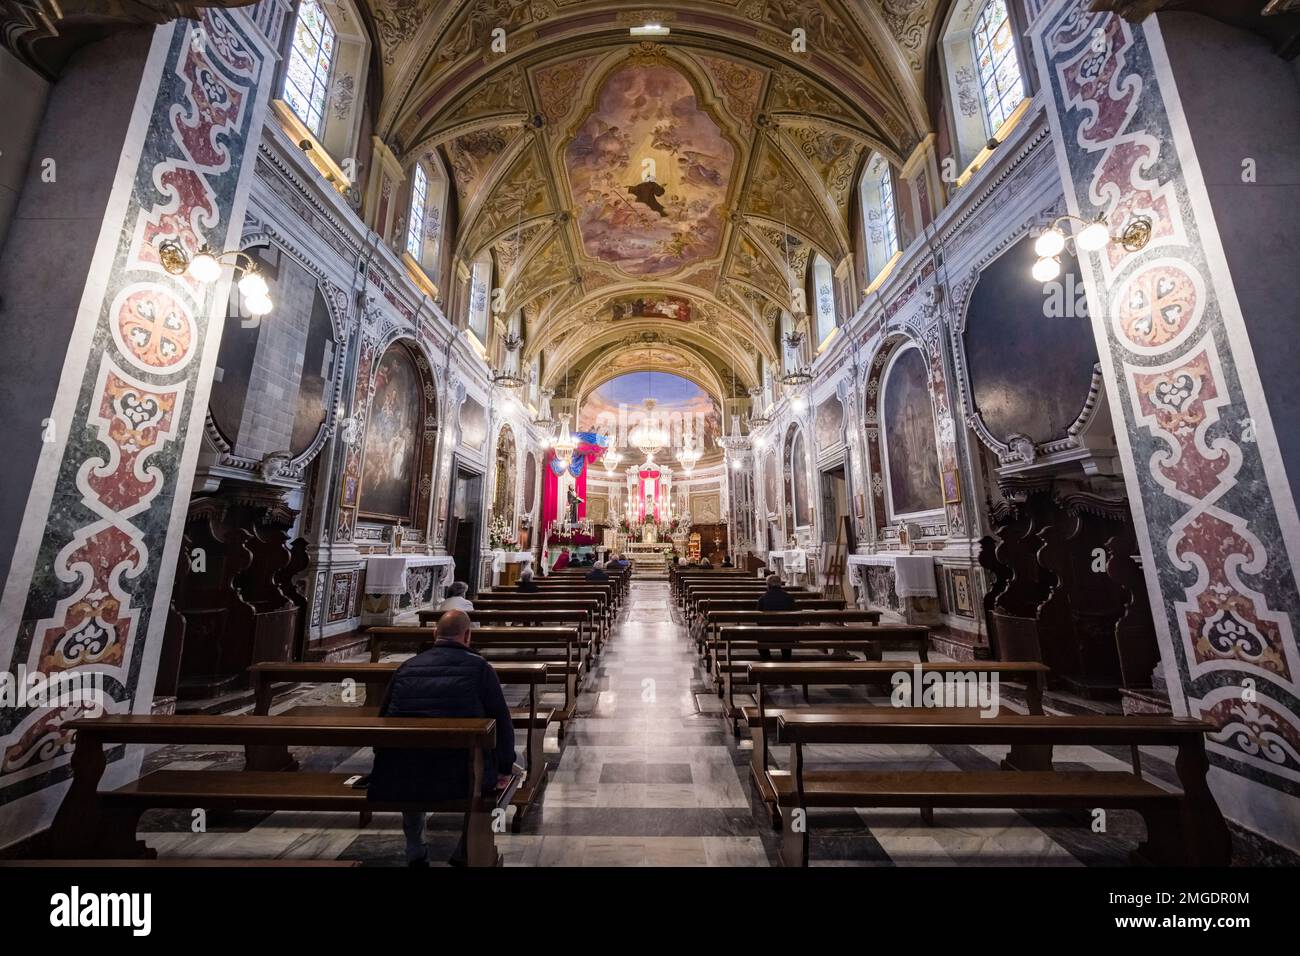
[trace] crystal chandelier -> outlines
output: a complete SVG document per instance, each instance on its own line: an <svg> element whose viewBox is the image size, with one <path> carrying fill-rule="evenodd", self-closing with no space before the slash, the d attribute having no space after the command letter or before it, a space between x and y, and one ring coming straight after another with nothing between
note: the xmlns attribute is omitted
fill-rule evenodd
<svg viewBox="0 0 1300 956"><path fill-rule="evenodd" d="M679 453L677 457L683 472L688 478L691 474L695 465L701 457L700 451L692 444L686 447Z"/></svg>
<svg viewBox="0 0 1300 956"><path fill-rule="evenodd" d="M653 398L648 398L644 400L646 415L631 431L628 436L628 440L631 445L644 453L648 459L652 459L653 455L669 443L670 438L666 432L660 425L653 413L656 403Z"/></svg>
<svg viewBox="0 0 1300 956"><path fill-rule="evenodd" d="M763 427L771 423L772 419L767 415L762 403L763 395L763 389L760 385L747 390L751 400L751 409L749 417L749 423L751 430Z"/></svg>
<svg viewBox="0 0 1300 956"><path fill-rule="evenodd" d="M575 451L577 444L570 430L569 423L569 416L565 415L562 419L562 426L559 434L552 444L552 448L558 458L570 457Z"/></svg>
<svg viewBox="0 0 1300 956"><path fill-rule="evenodd" d="M804 336L803 331L795 329L786 333L784 337L784 344L793 361L789 370L779 378L781 384L790 387L797 387L811 383L813 379L810 368L799 364L800 352Z"/></svg>
<svg viewBox="0 0 1300 956"><path fill-rule="evenodd" d="M616 451L611 450L608 454L604 456L605 460L605 467L607 476L612 477L618 464L622 460L622 456Z"/></svg>
<svg viewBox="0 0 1300 956"><path fill-rule="evenodd" d="M532 422L542 433L544 444L549 445L555 436L555 431L558 423L551 413L550 402L555 390L547 388L541 390L540 397L541 406L538 415Z"/></svg>

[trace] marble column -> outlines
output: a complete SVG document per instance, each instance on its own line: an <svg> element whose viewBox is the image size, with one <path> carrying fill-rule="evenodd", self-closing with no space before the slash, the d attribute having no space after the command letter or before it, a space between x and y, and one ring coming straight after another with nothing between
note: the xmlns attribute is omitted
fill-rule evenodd
<svg viewBox="0 0 1300 956"><path fill-rule="evenodd" d="M1222 729L1210 737L1211 784L1226 816L1294 849L1300 847L1300 661L1293 625L1300 605L1294 559L1300 548L1300 530L1284 452L1297 446L1294 422L1270 414L1270 405L1287 409L1294 393L1293 274L1252 274L1253 262L1295 253L1296 216L1232 236L1230 261L1221 225L1240 202L1294 210L1296 179L1266 166L1260 176L1280 177L1271 192L1238 191L1216 208L1211 201L1224 184L1204 173L1225 124L1235 131L1237 159L1297 138L1295 77L1249 34L1218 38L1215 57L1184 58L1176 69L1165 29L1176 29L1185 44L1226 27L1206 18L1149 17L1140 24L1089 11L1085 0L1046 3L1031 30L1069 212L1088 218L1105 215L1113 235L1138 214L1152 219L1152 240L1135 254L1115 245L1080 258L1174 712L1201 716ZM1293 287L1285 300L1261 300L1254 284L1286 281ZM1289 383L1268 376L1281 354L1290 365ZM1222 87L1239 85L1246 106L1225 102ZM1220 89L1214 99L1199 95L1207 82ZM1233 81L1214 64L1228 61ZM1210 134L1193 140L1192 126Z"/></svg>
<svg viewBox="0 0 1300 956"><path fill-rule="evenodd" d="M6 496L0 504L1 551L11 555L0 612L0 669L95 673L102 679L107 710L149 713L173 581L228 296L229 276L209 287L172 276L159 266L158 242L174 238L192 252L205 242L219 249L237 247L274 64L273 52L243 13L208 9L200 19L119 33L80 51L54 86L32 155L56 161L57 180L43 181L37 164L25 185L0 262L8 332L29 344L5 352L0 380L26 395L17 445L34 453L12 455L6 462ZM24 838L47 824L67 784L71 736L61 725L81 707L0 709L0 846ZM103 785L118 786L137 773L140 754L136 748L111 755Z"/></svg>

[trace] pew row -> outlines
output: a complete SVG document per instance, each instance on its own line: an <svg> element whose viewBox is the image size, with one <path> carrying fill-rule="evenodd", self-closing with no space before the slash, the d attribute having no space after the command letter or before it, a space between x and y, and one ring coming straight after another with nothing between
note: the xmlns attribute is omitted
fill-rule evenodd
<svg viewBox="0 0 1300 956"><path fill-rule="evenodd" d="M107 715L70 720L64 726L77 734L71 764L74 777L51 827L52 856L59 858L152 858L157 854L135 837L139 820L144 811L157 808L280 811L383 812L408 810L463 813L468 866L499 866L492 825L493 811L509 806L519 780L488 798L477 791L485 769L485 752L495 744L495 721L486 718L454 719L426 718L217 716L195 715ZM155 770L113 791L98 789L107 764L105 748L122 745L194 745L366 747L465 751L469 781L464 798L439 803L391 804L368 801L366 791L347 784L352 775L337 773L292 773L240 770Z"/></svg>

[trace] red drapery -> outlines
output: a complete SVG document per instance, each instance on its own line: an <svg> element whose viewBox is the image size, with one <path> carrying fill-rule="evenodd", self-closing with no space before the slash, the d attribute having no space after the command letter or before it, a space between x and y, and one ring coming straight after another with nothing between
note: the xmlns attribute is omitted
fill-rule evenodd
<svg viewBox="0 0 1300 956"><path fill-rule="evenodd" d="M652 515L654 520L658 522L659 516L661 481L661 472L657 470L647 470L639 470L638 475L640 483L638 487L638 516L643 520L647 520L646 507L646 497L645 484L648 479L654 479L654 493L652 497Z"/></svg>
<svg viewBox="0 0 1300 956"><path fill-rule="evenodd" d="M559 479L551 464L556 458L554 451L547 449L544 465L542 527L547 528L561 516L568 503L558 501L558 491ZM576 446L574 455L582 455L585 459L584 467L575 479L575 493L581 500L577 508L578 519L582 520L586 518L587 478L588 470L604 453L605 449L593 444L581 443ZM566 461L566 467L572 463L572 457Z"/></svg>

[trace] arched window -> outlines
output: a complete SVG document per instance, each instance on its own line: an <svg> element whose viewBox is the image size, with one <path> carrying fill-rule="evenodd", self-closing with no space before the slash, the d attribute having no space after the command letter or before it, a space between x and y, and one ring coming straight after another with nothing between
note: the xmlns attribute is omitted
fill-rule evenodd
<svg viewBox="0 0 1300 956"><path fill-rule="evenodd" d="M880 153L875 153L867 160L859 187L865 227L867 277L868 281L874 280L898 251L900 247L893 175L888 161Z"/></svg>
<svg viewBox="0 0 1300 956"><path fill-rule="evenodd" d="M413 172L406 245L407 252L418 261L422 259L424 243L425 220L428 201L428 177L422 164L416 163Z"/></svg>
<svg viewBox="0 0 1300 956"><path fill-rule="evenodd" d="M968 167L992 137L997 137L1023 101L1029 88L1024 74L1015 14L1006 0L978 0L972 3L952 5L941 43L941 65L946 75L954 141L954 158L960 168Z"/></svg>
<svg viewBox="0 0 1300 956"><path fill-rule="evenodd" d="M275 110L293 141L315 138L313 164L332 161L337 168L330 170L328 176L342 176L350 181L357 175L348 160L356 156L366 97L370 41L354 0L300 0L295 14L285 13L288 48L281 66L282 74ZM283 4L286 11L293 5Z"/></svg>
<svg viewBox="0 0 1300 956"><path fill-rule="evenodd" d="M994 135L1025 96L1019 62L1005 0L988 0L977 17L971 33L984 113L989 134Z"/></svg>
<svg viewBox="0 0 1300 956"><path fill-rule="evenodd" d="M467 321L470 331L477 337L480 344L486 349L489 342L489 327L492 274L492 260L489 251L484 251L474 263L471 274L468 317Z"/></svg>
<svg viewBox="0 0 1300 956"><path fill-rule="evenodd" d="M336 36L332 22L317 0L302 0L296 18L284 86L284 97L302 122L318 137L323 134L327 94L333 64Z"/></svg>
<svg viewBox="0 0 1300 956"><path fill-rule="evenodd" d="M814 300L816 313L816 345L824 343L834 330L837 324L836 320L833 270L827 260L818 254L814 260L812 272Z"/></svg>

